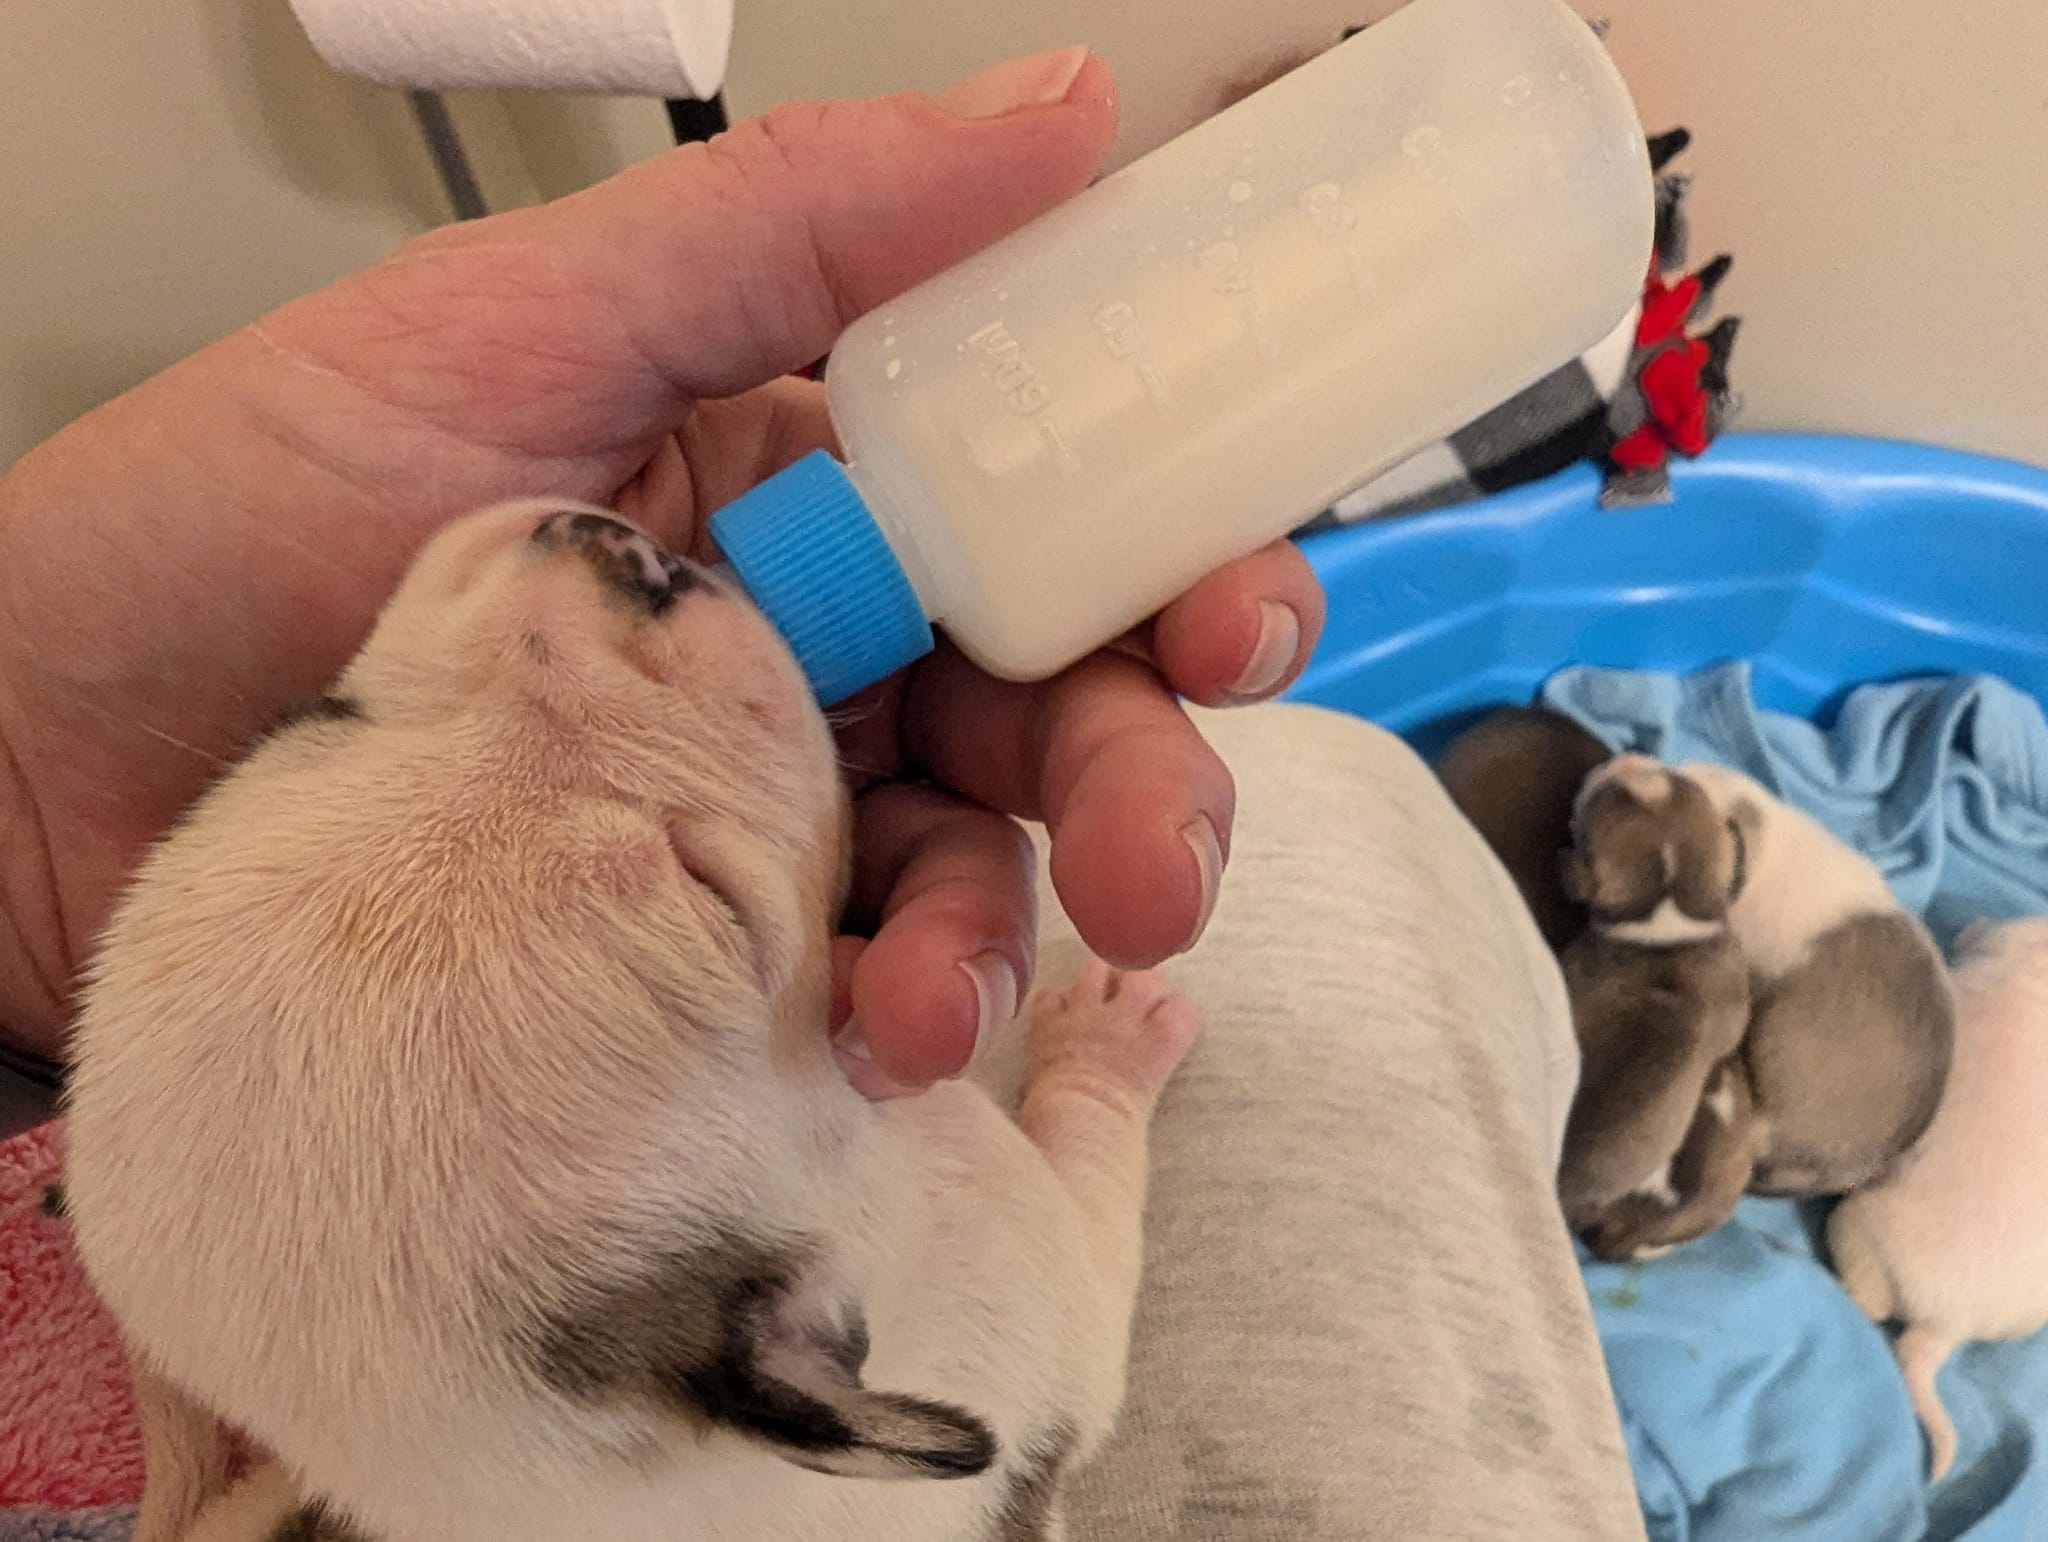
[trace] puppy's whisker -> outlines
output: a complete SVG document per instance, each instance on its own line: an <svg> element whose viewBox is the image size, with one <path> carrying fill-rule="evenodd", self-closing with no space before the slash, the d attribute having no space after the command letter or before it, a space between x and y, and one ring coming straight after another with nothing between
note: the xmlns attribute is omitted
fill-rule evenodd
<svg viewBox="0 0 2048 1542"><path fill-rule="evenodd" d="M855 726L874 717L877 710L875 706L853 707L842 704L824 710L823 715L827 724L834 732Z"/></svg>
<svg viewBox="0 0 2048 1542"><path fill-rule="evenodd" d="M886 768L868 764L841 754L836 757L840 778L853 792L856 797L891 781L900 779L900 775Z"/></svg>

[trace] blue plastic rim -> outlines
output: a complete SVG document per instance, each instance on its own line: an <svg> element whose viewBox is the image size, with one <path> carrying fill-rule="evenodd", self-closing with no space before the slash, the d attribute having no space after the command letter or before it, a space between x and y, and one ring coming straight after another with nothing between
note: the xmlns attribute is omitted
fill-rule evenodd
<svg viewBox="0 0 2048 1542"><path fill-rule="evenodd" d="M1314 657L1289 696L1360 715L1402 735L1426 755L1485 709L1532 700L1544 679L1569 664L1682 672L1736 657L1751 659L1758 705L1821 720L1854 685L1931 673L1991 673L2048 702L2048 469L1891 439L1735 433L1672 471L1672 503L1611 510L1598 508L1599 477L1591 465L1462 507L1313 534L1299 542L1329 594L1329 621Z"/></svg>

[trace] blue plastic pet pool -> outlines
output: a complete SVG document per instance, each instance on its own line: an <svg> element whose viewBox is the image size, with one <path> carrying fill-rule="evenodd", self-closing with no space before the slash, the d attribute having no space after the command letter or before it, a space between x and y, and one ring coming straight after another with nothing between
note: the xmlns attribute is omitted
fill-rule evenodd
<svg viewBox="0 0 2048 1542"><path fill-rule="evenodd" d="M1698 461L1673 466L1673 503L1609 511L1597 507L1598 475L1590 466L1456 509L1311 534L1301 543L1331 597L1326 635L1292 696L1352 712L1405 735L1427 754L1462 721L1491 705L1530 701L1542 680L1567 663L1682 671L1734 656L1752 659L1758 706L1805 715L1820 713L1848 686L1910 674L1990 672L2048 700L2048 470L1925 446L1858 438L1737 434L1724 437Z"/></svg>
<svg viewBox="0 0 2048 1542"><path fill-rule="evenodd" d="M2048 728L2033 704L2048 700L2048 471L1924 446L1850 438L1732 435L1674 473L1671 504L1603 512L1590 466L1469 506L1306 536L1301 543L1330 595L1326 635L1293 696L1377 721L1430 755L1460 725L1496 705L1528 702L1566 665L1691 678L1708 666L1746 660L1752 705L1865 737L1861 782L1830 808L1868 807L1870 819L1847 820L1901 894L1901 852L1918 840L1922 867L1941 868L1938 834L1954 824L1992 833L1970 855L2003 870L2005 914L2048 910ZM1966 1444L1955 1475L1926 1489L1920 1437L1883 1334L1859 1314L1828 1273L1815 1230L1821 1207L1749 1197L1721 1230L1650 1264L1582 1265L1652 1542L2048 1542L2048 1337L1965 1347L1942 1373L1943 1396ZM1974 759L1952 798L1904 774L1888 784L1917 810L1897 819L1871 767L1908 764L1901 742L1917 734L1923 771L1933 754ZM1982 705L1943 716L1933 704L1949 688L1983 689ZM1926 913L1958 899L1969 914L1993 914L1976 894L1937 885ZM1921 704L1873 728L1872 700L1911 695ZM1857 685L1911 679L1837 715L1836 706ZM1927 677L2001 676L2014 690ZM2003 783L1984 774L1997 752L2009 752ZM1808 760L1840 771L1815 737Z"/></svg>

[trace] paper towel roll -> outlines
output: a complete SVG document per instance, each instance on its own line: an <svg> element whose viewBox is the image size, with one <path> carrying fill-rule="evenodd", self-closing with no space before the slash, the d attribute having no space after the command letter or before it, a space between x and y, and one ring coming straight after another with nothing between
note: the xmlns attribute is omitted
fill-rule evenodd
<svg viewBox="0 0 2048 1542"><path fill-rule="evenodd" d="M301 23L319 54L335 69L395 87L432 90L509 88L708 99L721 88L730 52L735 0L290 0Z"/></svg>

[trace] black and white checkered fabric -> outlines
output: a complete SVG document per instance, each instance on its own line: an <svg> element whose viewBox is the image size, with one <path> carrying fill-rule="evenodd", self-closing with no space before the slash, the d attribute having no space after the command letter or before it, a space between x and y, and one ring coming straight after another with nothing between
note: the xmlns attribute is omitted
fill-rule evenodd
<svg viewBox="0 0 2048 1542"><path fill-rule="evenodd" d="M1638 304L1600 344L1450 436L1428 447L1341 499L1302 529L1303 533L1373 518L1415 513L1464 502L1540 478L1603 453L1609 442L1609 410L1626 383L1640 311Z"/></svg>
<svg viewBox="0 0 2048 1542"><path fill-rule="evenodd" d="M1340 499L1296 532L1302 534L1371 519L1417 513L1470 501L1554 474L1582 461L1600 462L1608 476L1601 501L1611 506L1666 497L1663 470L1625 476L1607 460L1608 450L1644 422L1645 408L1636 375L1655 349L1638 350L1637 333L1643 307L1639 300L1605 340L1441 442L1429 446ZM1690 134L1680 127L1649 140L1651 165L1656 172L1656 260L1667 278L1683 273L1689 239L1685 205L1691 177L1665 169L1690 143ZM1737 405L1725 375L1738 321L1731 316L1709 333L1710 432L1719 433ZM1731 262L1724 254L1700 269L1702 313Z"/></svg>

